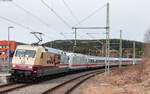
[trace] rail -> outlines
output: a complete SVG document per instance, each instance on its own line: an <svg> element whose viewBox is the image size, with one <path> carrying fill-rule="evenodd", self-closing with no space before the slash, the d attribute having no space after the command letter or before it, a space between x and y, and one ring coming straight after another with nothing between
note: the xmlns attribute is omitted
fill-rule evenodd
<svg viewBox="0 0 150 94"><path fill-rule="evenodd" d="M85 75L81 75L72 79L65 82L56 86L57 87L54 87L42 93L43 94L69 94L79 85L88 79L95 76L96 75L104 72L104 70L98 70L100 71L96 71L84 74Z"/></svg>

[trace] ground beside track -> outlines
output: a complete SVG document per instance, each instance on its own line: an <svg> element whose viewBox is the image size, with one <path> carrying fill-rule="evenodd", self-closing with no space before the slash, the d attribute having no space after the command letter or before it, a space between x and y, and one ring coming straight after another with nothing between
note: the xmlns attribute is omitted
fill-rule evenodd
<svg viewBox="0 0 150 94"><path fill-rule="evenodd" d="M76 74L71 75L67 75L63 77L59 77L59 78L47 81L39 83L39 84L34 85L30 86L17 90L13 91L7 94L40 94L45 91L56 86L57 85L62 83L68 80L78 76L79 75L91 72L93 71L85 71L87 72L84 72ZM92 70L94 71L96 70Z"/></svg>
<svg viewBox="0 0 150 94"><path fill-rule="evenodd" d="M88 80L72 93L73 94L150 94L150 60L143 62L143 64L141 64L134 66L130 66L122 69L118 69L111 71L111 75L108 77L100 75L98 75L94 77L89 80Z"/></svg>

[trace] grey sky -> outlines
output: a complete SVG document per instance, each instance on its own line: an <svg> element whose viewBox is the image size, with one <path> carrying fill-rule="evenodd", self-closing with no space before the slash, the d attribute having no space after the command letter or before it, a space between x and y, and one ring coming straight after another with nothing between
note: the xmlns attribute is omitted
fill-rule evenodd
<svg viewBox="0 0 150 94"><path fill-rule="evenodd" d="M69 27L68 27L52 12L40 1L42 0L13 0L14 3L10 2L4 2L0 0L0 16L3 17L7 18L18 23L37 31L44 33L44 37L43 35L44 40L43 42L60 39L71 39L75 36L72 34L66 34L65 37L60 34L61 32L66 33L72 33L71 28L73 26L77 24L77 22L73 16L70 13L66 7L63 2L63 0L43 0L51 7L71 26ZM144 37L144 33L149 29L150 25L150 11L149 13L150 5L149 7L150 1L146 0L64 0L71 9L73 13L77 18L80 21L89 15L95 10L103 6L108 2L110 2L110 14L111 38L119 38L119 30L122 29L123 31L123 39L128 39L132 40L143 41ZM30 34L31 31L27 29L21 27L15 24L9 22L0 18L0 40L7 40L7 30L8 26L13 26L16 28L11 29L11 33L10 38L17 41L29 43L36 41L33 35ZM105 26L106 22L106 7L104 7L96 13L91 17L79 25L77 26ZM85 34L88 33L94 33L105 32L105 30L79 30L78 33L78 39L93 39L87 35ZM15 4L16 4L22 7L42 20L42 22L38 20L36 18L15 6ZM105 34L99 34L93 35L95 34L91 35L96 39L101 38L105 38Z"/></svg>

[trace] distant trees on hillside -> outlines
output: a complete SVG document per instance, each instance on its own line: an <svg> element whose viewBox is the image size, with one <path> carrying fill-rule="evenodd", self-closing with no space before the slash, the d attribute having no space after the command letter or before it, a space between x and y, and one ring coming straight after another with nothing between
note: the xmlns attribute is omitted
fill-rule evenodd
<svg viewBox="0 0 150 94"><path fill-rule="evenodd" d="M101 44L96 40L77 40L77 46L75 50L74 48L74 52L79 53L90 55L101 56L105 56L105 41L107 40L103 39L100 39L102 40L98 40L100 41L104 44L103 45ZM57 41L48 42L42 45L44 45L50 47L51 47L67 51L72 52L73 52L74 40L55 40ZM125 57L132 57L133 55L133 41L127 40L123 40L122 44L123 52L122 56ZM110 56L113 57L119 57L119 52L120 40L118 39L111 39L110 42ZM145 43L140 42L136 42L136 57L141 57L143 53L142 49L142 45Z"/></svg>

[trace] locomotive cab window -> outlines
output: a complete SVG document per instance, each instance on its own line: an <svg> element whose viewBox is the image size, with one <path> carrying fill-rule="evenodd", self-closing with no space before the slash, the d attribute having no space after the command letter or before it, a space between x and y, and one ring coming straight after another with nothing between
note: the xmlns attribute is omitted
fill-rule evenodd
<svg viewBox="0 0 150 94"><path fill-rule="evenodd" d="M32 50L28 50L18 49L16 52L15 56L18 57L27 57L34 58L36 51Z"/></svg>

